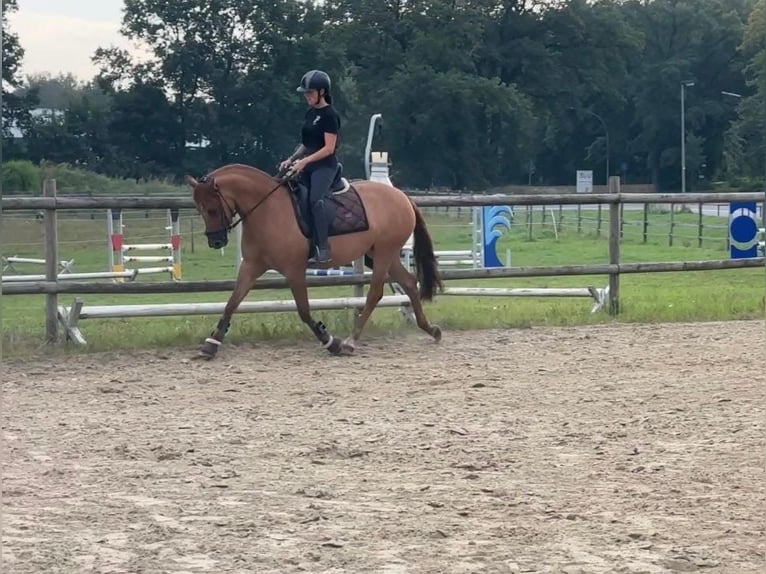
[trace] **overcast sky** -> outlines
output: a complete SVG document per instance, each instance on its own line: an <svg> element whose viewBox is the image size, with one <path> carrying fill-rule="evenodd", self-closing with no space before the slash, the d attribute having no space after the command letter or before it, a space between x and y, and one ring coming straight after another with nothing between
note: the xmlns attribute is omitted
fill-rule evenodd
<svg viewBox="0 0 766 574"><path fill-rule="evenodd" d="M20 42L25 51L22 67L22 74L49 72L53 74L70 72L82 80L89 79L97 72L90 59L98 47L120 46L133 52L137 51L119 33L123 4L123 0L18 0L18 11L8 16L12 31L18 34Z"/></svg>

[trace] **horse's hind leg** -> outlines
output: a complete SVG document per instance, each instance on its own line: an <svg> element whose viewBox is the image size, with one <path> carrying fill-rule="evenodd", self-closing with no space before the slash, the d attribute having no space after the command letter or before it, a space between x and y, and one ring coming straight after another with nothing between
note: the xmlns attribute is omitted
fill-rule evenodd
<svg viewBox="0 0 766 574"><path fill-rule="evenodd" d="M398 250L389 252L376 247L373 252L373 267L371 280L364 307L355 319L354 326L351 335L343 341L343 350L349 352L353 352L355 348L355 344L359 339L364 328L368 320L379 301L383 297L385 280L388 275L391 266L398 256Z"/></svg>
<svg viewBox="0 0 766 574"><path fill-rule="evenodd" d="M433 337L437 342L441 340L441 331L440 327L430 324L424 312L418 291L416 278L404 267L400 260L395 260L391 266L389 273L392 279L398 283L404 290L410 300L413 311L415 315L418 327Z"/></svg>

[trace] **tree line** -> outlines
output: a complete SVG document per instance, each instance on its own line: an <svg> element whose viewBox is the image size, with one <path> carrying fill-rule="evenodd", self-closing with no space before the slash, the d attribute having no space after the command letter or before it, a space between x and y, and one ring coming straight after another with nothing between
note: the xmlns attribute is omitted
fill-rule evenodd
<svg viewBox="0 0 766 574"><path fill-rule="evenodd" d="M394 181L407 187L443 187L474 190L507 184L573 184L576 169L593 169L596 184L604 182L607 171L630 183L653 183L658 190L679 190L681 169L681 91L684 84L687 189L705 189L718 180L758 189L766 166L766 0L326 0L321 3L292 0L187 0L180 2L125 0L121 34L146 46L152 58L139 62L122 49L99 48L93 56L100 72L85 83L67 75L20 77L23 49L6 22L6 11L17 9L15 0L3 1L3 130L5 158L71 163L118 178L178 178L185 173L201 174L227 162L245 162L269 171L296 146L305 105L295 88L303 72L318 67L332 75L335 104L344 120L340 155L349 176L363 177L363 153L370 114L383 112L384 128L374 147L390 152ZM29 113L39 108L60 110L54 116ZM11 138L12 125L24 135Z"/></svg>

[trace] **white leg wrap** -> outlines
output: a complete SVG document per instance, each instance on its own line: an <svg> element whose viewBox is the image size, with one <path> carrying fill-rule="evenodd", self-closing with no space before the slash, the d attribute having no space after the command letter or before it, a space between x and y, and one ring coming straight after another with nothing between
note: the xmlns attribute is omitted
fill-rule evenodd
<svg viewBox="0 0 766 574"><path fill-rule="evenodd" d="M221 346L222 343L219 341L213 338L206 338L204 342L213 344L217 346Z"/></svg>
<svg viewBox="0 0 766 574"><path fill-rule="evenodd" d="M326 343L322 343L322 346L325 348L329 348L333 341L333 338L332 335Z"/></svg>

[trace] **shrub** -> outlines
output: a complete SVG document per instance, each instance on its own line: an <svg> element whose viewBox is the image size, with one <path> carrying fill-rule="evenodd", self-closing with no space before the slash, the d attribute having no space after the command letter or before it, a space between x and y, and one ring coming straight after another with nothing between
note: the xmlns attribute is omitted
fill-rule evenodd
<svg viewBox="0 0 766 574"><path fill-rule="evenodd" d="M14 160L3 163L2 168L2 184L4 192L10 195L17 194L32 195L41 193L41 178L40 169L30 161L22 160Z"/></svg>

